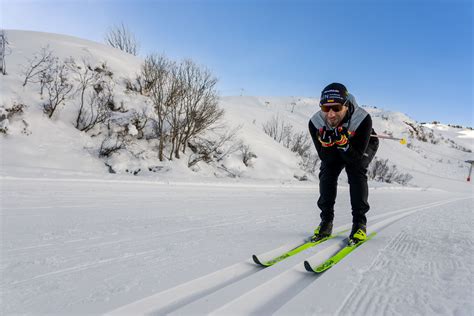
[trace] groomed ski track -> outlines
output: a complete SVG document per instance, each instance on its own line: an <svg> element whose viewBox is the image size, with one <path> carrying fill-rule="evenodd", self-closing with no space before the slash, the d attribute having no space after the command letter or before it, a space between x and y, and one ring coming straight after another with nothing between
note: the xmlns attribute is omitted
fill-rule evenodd
<svg viewBox="0 0 474 316"><path fill-rule="evenodd" d="M368 231L377 231L376 237L360 247L331 269L320 275L304 271L303 261L308 259L314 266L340 249L344 243L343 237L333 239L284 260L271 267L263 268L253 263L251 256L256 253L263 260L290 248L307 236L319 222L316 204L318 185L268 185L162 184L150 182L58 179L25 178L3 178L1 268L2 314L121 315L162 314L183 315L300 315L401 314L411 306L410 314L449 314L468 315L474 309L471 300L473 262L469 259L472 253L473 201L470 191L417 188L371 187ZM336 206L335 232L350 229L351 223L348 186L341 185Z"/></svg>
<svg viewBox="0 0 474 316"><path fill-rule="evenodd" d="M304 269L303 261L307 260L314 266L321 263L345 245L345 237L335 238L315 247L311 248L268 268L259 267L250 259L212 273L119 308L108 313L109 316L139 314L164 315L265 315L274 314L281 315L312 314L316 312L324 312L324 308L319 309L314 307L320 301L324 304L324 293L334 288L347 289L347 296L341 300L342 305L336 310L337 315L351 310L350 302L363 299L364 293L360 293L353 284L353 277L344 273L354 273L350 270L368 270L385 264L372 259L387 248L402 247L402 252L408 253L403 247L410 247L410 245L401 246L403 239L398 238L405 236L403 232L396 234L392 237L393 231L390 226L405 218L421 212L453 206L473 199L468 197L443 200L395 210L384 214L368 217L371 223L369 232L376 232L379 237L363 246L334 267L323 274L317 275L308 272ZM374 312L373 303L366 301L364 305L352 310L358 314ZM337 284L325 284L323 280L327 274L339 275ZM276 254L285 249L290 249L293 245L288 244L265 253L262 257ZM309 296L310 304L299 295L307 288L311 288L313 294ZM351 257L357 257L358 267L351 267ZM350 228L351 223L334 228L338 231ZM284 307L290 301L297 301L289 307ZM389 240L388 245L379 239ZM374 287L379 280L372 280ZM388 277L388 282L394 282ZM363 290L368 291L367 287Z"/></svg>

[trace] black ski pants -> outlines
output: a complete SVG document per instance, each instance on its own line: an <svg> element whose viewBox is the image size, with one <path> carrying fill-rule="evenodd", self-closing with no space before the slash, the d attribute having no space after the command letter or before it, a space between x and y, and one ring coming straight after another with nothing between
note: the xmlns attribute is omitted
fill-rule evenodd
<svg viewBox="0 0 474 316"><path fill-rule="evenodd" d="M337 190L338 178L343 168L345 168L348 178L350 193L350 200L352 209L353 223L366 225L367 221L366 214L370 208L368 200L367 167L375 155L376 149L374 150L369 150L367 154L364 158L356 163L345 163L341 157L336 156L329 161L322 161L321 163L319 176L320 184L319 188L320 192L320 196L318 200L318 206L321 210L321 220L326 221L332 221L334 217L334 207L337 194Z"/></svg>

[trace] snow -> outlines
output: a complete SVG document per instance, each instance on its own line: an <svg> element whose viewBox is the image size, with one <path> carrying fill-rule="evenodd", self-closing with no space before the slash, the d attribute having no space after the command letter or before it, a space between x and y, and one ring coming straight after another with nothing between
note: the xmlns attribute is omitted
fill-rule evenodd
<svg viewBox="0 0 474 316"><path fill-rule="evenodd" d="M409 186L369 181L371 209L367 229L377 235L323 275L310 274L303 268L304 259L316 265L338 250L344 243L342 235L264 269L255 265L251 259L252 253L266 259L293 247L310 234L319 222L317 176L301 183L294 176L304 174L299 165L300 158L262 132L262 125L276 115L293 125L294 130L304 132L317 104L317 99L298 97L231 96L220 99L229 128L240 126L238 137L258 156L246 167L236 154L224 158L223 165L237 174L236 178L226 177L213 166L200 163L194 171L187 168L187 159L159 162L151 152L137 160L129 153L121 153L109 161L120 172L112 175L97 154L98 141L89 134L77 131L71 122L72 107L51 120L42 115L36 89L22 86L21 63L47 42L59 56L81 58L84 53L95 62L107 61L119 81L136 73L141 60L101 44L62 35L21 31L7 31L13 52L7 60L9 75L0 77L1 114L15 102L29 105L22 117L8 120L8 134L0 136L1 165L0 172L1 225L0 262L1 314L90 315L100 314L119 315L159 314L188 315L297 315L412 314L472 315L474 311L472 300L474 289L472 251L474 197L472 183L466 182L468 166L464 161L472 159L474 134L472 129L454 127L443 124L419 124L402 113L369 107L377 133L407 138L409 146L388 140L381 140L378 155L414 177ZM349 188L343 174L339 182L335 224L336 233L351 227ZM405 121L432 134L432 141L424 142L412 137ZM130 107L141 108L142 102L122 93L118 83L116 92ZM128 131L133 136L138 131L130 124ZM146 150L145 144L137 143L137 151ZM125 170L142 170L136 177Z"/></svg>
<svg viewBox="0 0 474 316"><path fill-rule="evenodd" d="M271 313L294 314L319 312L331 315L340 309L378 313L377 305L358 306L358 289L363 288L371 298L379 298L382 292L398 293L386 308L390 311L407 313L417 307L423 315L441 305L448 314L461 308L461 315L472 312L471 294L472 286L472 196L442 190L371 188L371 209L368 228L378 232L377 236L319 278L305 272L301 262L306 259L317 262L336 250L341 239L308 250L267 269L261 269L250 262L252 253L260 254L306 237L318 222L315 207L316 188L312 186L222 186L177 184L169 185L150 182L111 181L3 178L2 183L2 270L3 308L5 313L78 314L119 313L121 308L127 314L174 312L178 314L206 314L214 311L218 314L267 314ZM343 186L340 190L335 223L336 231L346 229L350 223L348 188ZM406 302L416 293L423 296L411 305ZM390 283L376 282L381 276ZM373 282L378 284L378 289L370 289Z"/></svg>

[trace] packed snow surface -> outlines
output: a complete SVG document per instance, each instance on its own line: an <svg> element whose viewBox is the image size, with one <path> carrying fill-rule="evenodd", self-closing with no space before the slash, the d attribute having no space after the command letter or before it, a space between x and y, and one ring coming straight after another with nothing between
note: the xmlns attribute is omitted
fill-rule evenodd
<svg viewBox="0 0 474 316"><path fill-rule="evenodd" d="M297 243L309 235L318 223L318 214L316 210L317 185L282 185L243 183L237 185L187 184L164 184L128 180L29 178L3 177L2 182L2 314L97 314L109 312L113 315L157 314L172 313L179 315L218 314L277 314L286 315L319 314L445 314L472 315L473 266L472 255L473 199L468 190L447 191L438 189L371 187L371 207L368 225L369 231L377 231L377 235L337 265L320 276L304 271L303 261L307 259L316 264L340 248L343 239L336 238L265 269L257 266L251 261L251 254L263 254L280 247ZM335 226L336 231L349 228L351 221L348 188L343 184L339 189Z"/></svg>

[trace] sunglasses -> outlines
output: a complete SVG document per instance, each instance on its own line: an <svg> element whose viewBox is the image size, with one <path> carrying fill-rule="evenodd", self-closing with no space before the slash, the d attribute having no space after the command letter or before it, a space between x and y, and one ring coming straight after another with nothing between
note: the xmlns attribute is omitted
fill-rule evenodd
<svg viewBox="0 0 474 316"><path fill-rule="evenodd" d="M326 113L330 111L331 109L335 112L339 112L343 109L344 105L342 104L334 104L332 105L320 105L321 110Z"/></svg>

